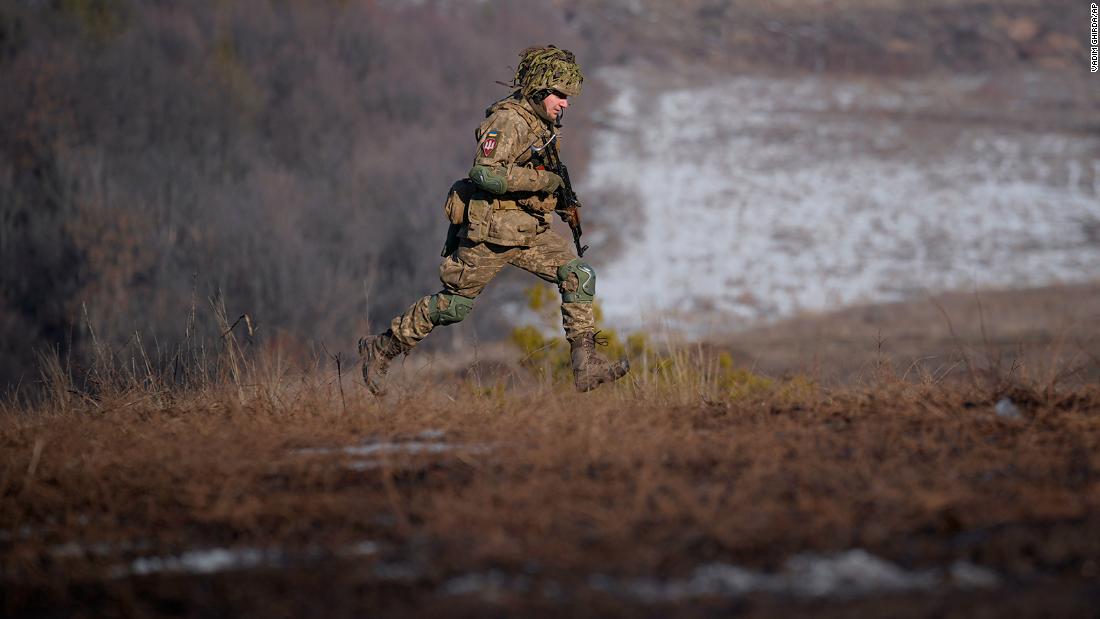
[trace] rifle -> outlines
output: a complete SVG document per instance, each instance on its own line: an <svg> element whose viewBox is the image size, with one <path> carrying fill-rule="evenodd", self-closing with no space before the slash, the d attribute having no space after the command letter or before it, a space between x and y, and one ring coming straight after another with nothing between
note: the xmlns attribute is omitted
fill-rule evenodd
<svg viewBox="0 0 1100 619"><path fill-rule="evenodd" d="M582 205L572 187L567 166L561 161L558 146L557 134L550 140L553 144L547 144L543 151L544 163L546 169L558 175L562 180L562 184L555 192L558 205L555 209L559 216L571 229L574 242L579 257L583 257L584 252L588 249L587 245L581 246L582 229L579 209Z"/></svg>

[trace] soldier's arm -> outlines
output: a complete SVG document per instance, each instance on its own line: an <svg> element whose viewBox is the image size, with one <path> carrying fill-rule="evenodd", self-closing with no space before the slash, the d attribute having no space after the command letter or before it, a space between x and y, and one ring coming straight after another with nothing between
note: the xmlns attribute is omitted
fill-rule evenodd
<svg viewBox="0 0 1100 619"><path fill-rule="evenodd" d="M516 192L544 192L557 181L556 175L549 172L523 167L515 163L535 139L523 119L511 119L508 114L499 112L480 138L474 164L468 175L473 182L483 189L497 195Z"/></svg>

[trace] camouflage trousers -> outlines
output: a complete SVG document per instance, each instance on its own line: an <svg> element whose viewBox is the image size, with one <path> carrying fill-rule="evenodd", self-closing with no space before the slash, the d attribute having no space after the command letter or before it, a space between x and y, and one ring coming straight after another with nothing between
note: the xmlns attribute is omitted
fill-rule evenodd
<svg viewBox="0 0 1100 619"><path fill-rule="evenodd" d="M457 251L443 260L440 266L440 280L444 287L442 293L460 295L471 299L476 298L505 265L510 264L525 270L548 282L557 284L562 292L575 292L578 284L575 276L563 283L557 280L558 268L576 258L571 244L558 234L548 230L535 236L532 245L524 247L511 247L485 243L472 243L464 239ZM418 300L403 313L392 320L390 328L395 338L407 347L414 346L427 336L435 326L430 318L432 298L437 295L429 295ZM584 333L596 330L592 303L562 303L561 307L563 325L567 338L572 340Z"/></svg>

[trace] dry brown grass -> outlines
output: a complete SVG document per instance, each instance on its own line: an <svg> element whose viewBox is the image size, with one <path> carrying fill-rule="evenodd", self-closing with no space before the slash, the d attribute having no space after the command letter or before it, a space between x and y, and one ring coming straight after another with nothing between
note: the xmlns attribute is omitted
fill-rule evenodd
<svg viewBox="0 0 1100 619"><path fill-rule="evenodd" d="M1096 282L1029 289L944 293L909 302L854 307L821 314L810 314L740 333L721 342L738 361L768 374L809 373L825 384L854 384L875 380L883 364L910 379L955 377L994 391L1009 388L1014 381L1051 385L1068 380L1096 381L1100 376L1100 286Z"/></svg>
<svg viewBox="0 0 1100 619"><path fill-rule="evenodd" d="M529 613L690 615L732 611L764 615L809 611L946 614L998 609L1029 614L1053 609L1049 596L1058 591L1061 615L1087 612L1100 556L1100 389L1088 382L1045 383L1017 377L1002 383L912 380L884 368L861 385L824 389L802 376L767 381L694 350L674 352L662 371L634 376L634 382L589 394L573 394L568 386L423 376L421 386L377 401L345 373L342 396L334 369L296 366L274 355L238 359L239 373L194 389L168 387L168 377L135 379L121 368L101 368L107 388L91 394L66 381L63 364L54 362L47 390L35 401L8 402L0 416L0 563L5 613L12 616L209 616L213 614L272 616ZM794 553L843 551L857 547L915 570L967 559L1002 577L1000 589L875 596L811 604L782 596L691 600L656 607L594 587L592 576L677 578L708 562L724 562L773 571ZM213 574L195 574L179 569L141 575L139 564L211 548L253 549L260 560ZM460 595L447 592L454 577L492 573L512 584ZM995 401L1007 393L1023 415L1009 420L994 414ZM339 451L357 445L371 454Z"/></svg>

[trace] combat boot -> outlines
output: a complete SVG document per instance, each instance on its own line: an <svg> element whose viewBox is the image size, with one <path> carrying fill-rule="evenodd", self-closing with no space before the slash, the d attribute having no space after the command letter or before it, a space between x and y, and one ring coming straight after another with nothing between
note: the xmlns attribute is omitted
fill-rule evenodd
<svg viewBox="0 0 1100 619"><path fill-rule="evenodd" d="M390 362L399 355L408 351L410 347L403 345L393 335L391 330L387 330L384 334L363 337L359 340L358 347L359 353L362 360L362 372L365 383L372 394L380 396L385 394L385 378L388 371Z"/></svg>
<svg viewBox="0 0 1100 619"><path fill-rule="evenodd" d="M625 359L613 363L595 350L596 344L594 333L589 332L581 335L570 341L572 366L574 373L575 385L578 391L585 392L589 391L604 383L612 382L624 376L629 370L629 362Z"/></svg>

